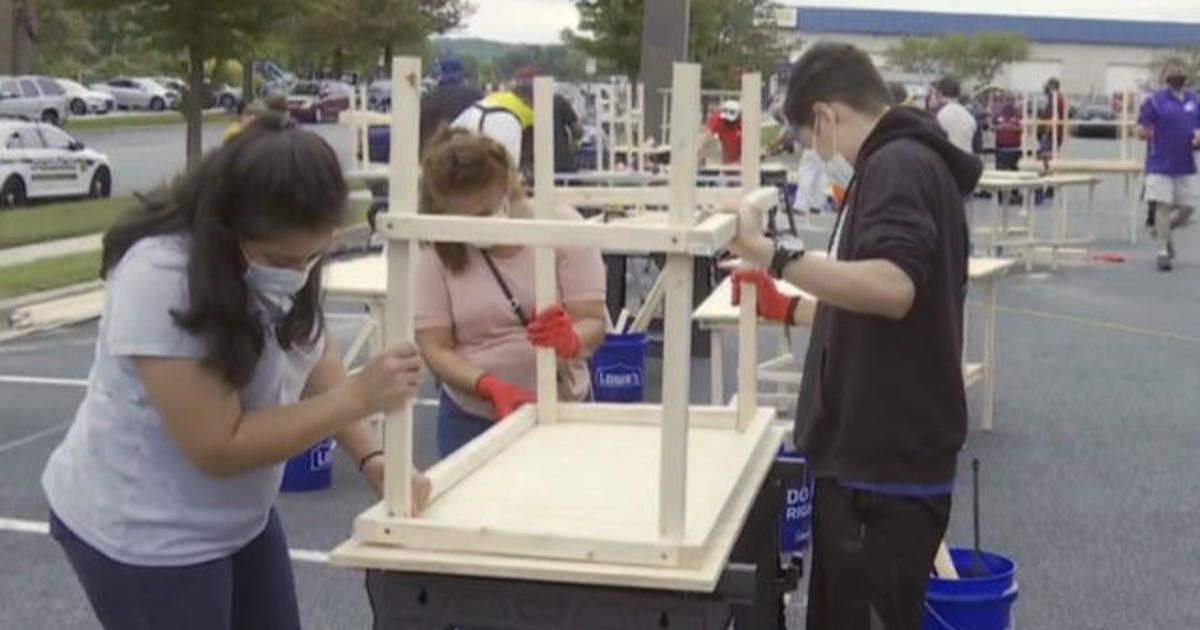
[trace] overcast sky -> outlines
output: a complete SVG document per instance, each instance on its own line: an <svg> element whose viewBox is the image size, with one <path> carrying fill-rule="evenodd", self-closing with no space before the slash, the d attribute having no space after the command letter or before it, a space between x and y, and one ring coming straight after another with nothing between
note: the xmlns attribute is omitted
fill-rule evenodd
<svg viewBox="0 0 1200 630"><path fill-rule="evenodd" d="M1200 0L1053 0L955 0L951 2L923 0L783 0L784 5L818 6L991 13L1113 19L1179 21L1200 23ZM576 28L579 16L571 0L475 0L477 9L465 28L451 35L459 37L474 37L520 43L553 43L559 41L559 34L563 28Z"/></svg>

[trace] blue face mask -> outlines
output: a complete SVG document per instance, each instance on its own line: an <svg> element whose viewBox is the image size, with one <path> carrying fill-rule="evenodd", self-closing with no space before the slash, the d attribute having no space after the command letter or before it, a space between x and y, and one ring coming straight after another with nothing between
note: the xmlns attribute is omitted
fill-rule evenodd
<svg viewBox="0 0 1200 630"><path fill-rule="evenodd" d="M285 314L291 310L294 297L307 283L312 270L319 261L320 257L315 258L302 270L268 266L254 262L247 257L247 266L244 277L247 283L263 301L280 315Z"/></svg>

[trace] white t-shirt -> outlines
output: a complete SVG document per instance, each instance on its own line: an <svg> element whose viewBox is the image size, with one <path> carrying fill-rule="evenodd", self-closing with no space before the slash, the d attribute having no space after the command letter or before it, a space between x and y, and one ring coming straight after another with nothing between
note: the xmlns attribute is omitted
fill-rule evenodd
<svg viewBox="0 0 1200 630"><path fill-rule="evenodd" d="M514 165L519 165L520 161L522 145L522 130L520 122L516 116L506 111L486 110L476 105L472 105L464 110L453 122L452 126L466 129L489 137L503 145L506 149ZM482 128L480 123L482 117Z"/></svg>
<svg viewBox="0 0 1200 630"><path fill-rule="evenodd" d="M973 154L973 139L977 125L975 118L965 107L956 101L950 101L940 108L936 117L939 124L947 134L951 143L968 154Z"/></svg>
<svg viewBox="0 0 1200 630"><path fill-rule="evenodd" d="M113 560L139 566L178 566L201 563L230 555L261 533L278 492L284 467L281 463L222 478L208 476L190 462L166 430L137 373L134 356L197 358L205 356L204 340L177 327L169 312L186 309L189 303L186 269L191 243L186 236L168 235L144 238L130 248L108 278L105 303L85 396L63 441L51 454L41 480L51 508L74 534ZM263 353L248 384L238 391L242 408L247 411L297 402L311 369L324 351L324 335L314 344L283 351L272 334L265 334ZM263 322L269 320L257 302L252 307Z"/></svg>

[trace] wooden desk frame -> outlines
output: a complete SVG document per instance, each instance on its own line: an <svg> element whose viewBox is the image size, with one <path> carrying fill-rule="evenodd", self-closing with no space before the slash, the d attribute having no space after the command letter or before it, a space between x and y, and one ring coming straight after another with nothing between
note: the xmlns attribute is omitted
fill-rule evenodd
<svg viewBox="0 0 1200 630"><path fill-rule="evenodd" d="M693 256L711 253L734 236L736 217L719 214L697 221L696 137L677 133L672 142L672 167L664 220L600 225L556 219L556 205L572 200L575 191L554 187L552 120L553 80L542 76L534 80L534 220L419 216L416 151L402 143L417 138L419 59L398 57L394 60L389 213L379 219L387 239L387 287L383 331L388 345L412 340L416 250L422 240L526 245L534 248L536 301L539 310L556 301L555 246L572 245L666 253L662 405L564 404L558 400L554 349L536 349L537 403L522 407L426 472L433 487L429 505L420 516L412 513L410 500L413 449L412 402L386 415L384 426L385 474L383 500L356 518L353 541L332 557L349 565L395 568L387 547L433 552L662 569L665 585L680 571L696 573L686 584L714 585L732 543L728 531L738 529L782 438L772 410L756 407L753 350L758 328L751 292L739 317L739 337L752 343L738 370L747 377L738 386L747 393L736 408L689 405ZM757 182L761 77L743 75L742 95L747 131L743 136L744 181ZM675 64L675 120L699 129L700 66ZM577 511L575 492L644 493L644 479L656 479L649 505L630 501L608 504L603 511ZM613 459L600 468L558 461L573 448L581 453L612 452ZM625 204L662 200L663 189L618 189ZM527 563L513 562L513 577L531 577ZM463 512L467 495L472 498L472 512ZM698 458L689 466L689 452Z"/></svg>

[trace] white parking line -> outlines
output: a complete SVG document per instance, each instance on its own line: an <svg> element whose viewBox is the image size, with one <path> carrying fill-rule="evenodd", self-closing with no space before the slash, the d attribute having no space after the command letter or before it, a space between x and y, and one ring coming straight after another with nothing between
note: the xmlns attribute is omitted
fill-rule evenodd
<svg viewBox="0 0 1200 630"><path fill-rule="evenodd" d="M65 430L70 424L70 422L65 422L58 425L44 429L35 433L16 440L5 443L0 445L0 454L35 441L39 439Z"/></svg>
<svg viewBox="0 0 1200 630"><path fill-rule="evenodd" d="M0 516L0 531L38 534L49 535L49 526L47 522L22 519L4 518ZM300 549L289 549L289 554L292 560L300 562L319 564L329 564L329 554L323 551Z"/></svg>
<svg viewBox="0 0 1200 630"><path fill-rule="evenodd" d="M26 376L10 375L0 375L0 384L44 385L51 386L61 386L86 387L87 383L87 379L76 379L49 377Z"/></svg>

